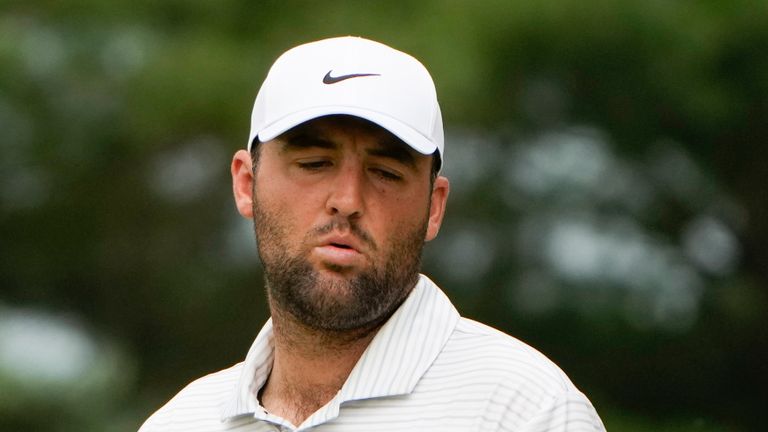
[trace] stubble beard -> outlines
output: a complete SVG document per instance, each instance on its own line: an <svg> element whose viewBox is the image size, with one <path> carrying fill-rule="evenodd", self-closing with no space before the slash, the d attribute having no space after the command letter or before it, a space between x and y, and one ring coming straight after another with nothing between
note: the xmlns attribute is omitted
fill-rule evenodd
<svg viewBox="0 0 768 432"><path fill-rule="evenodd" d="M260 258L264 267L267 292L271 309L278 308L280 313L286 313L303 325L314 330L326 332L345 332L375 328L390 316L405 299L417 282L427 226L427 217L410 229L396 232L390 242L391 246L380 262L351 277L339 277L324 276L312 267L306 256L305 247L292 254L287 240L288 229L281 222L282 218L263 209L258 200L254 199L254 224ZM368 243L371 249L376 250L377 246L367 234L353 222L345 220L335 220L327 225L313 229L306 235L305 244L315 236L336 229L348 229L362 241Z"/></svg>

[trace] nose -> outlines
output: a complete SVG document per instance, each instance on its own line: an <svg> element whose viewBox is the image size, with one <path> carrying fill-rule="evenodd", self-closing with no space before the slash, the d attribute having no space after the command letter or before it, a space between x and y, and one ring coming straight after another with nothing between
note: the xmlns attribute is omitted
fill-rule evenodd
<svg viewBox="0 0 768 432"><path fill-rule="evenodd" d="M333 180L326 204L326 209L329 214L346 218L359 218L363 214L365 203L363 192L364 186L364 180L362 170L355 164L350 164L353 166L347 166L343 168Z"/></svg>

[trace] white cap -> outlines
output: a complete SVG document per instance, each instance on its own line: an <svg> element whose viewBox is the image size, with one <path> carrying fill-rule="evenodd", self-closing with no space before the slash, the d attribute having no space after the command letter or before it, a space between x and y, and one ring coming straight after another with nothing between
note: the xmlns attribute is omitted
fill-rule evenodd
<svg viewBox="0 0 768 432"><path fill-rule="evenodd" d="M252 113L248 149L257 136L260 142L265 142L302 123L318 117L335 114L346 114L369 120L388 130L420 153L429 155L438 150L442 161L444 144L442 120L434 84L426 68L417 60L411 56L380 43L357 37L338 37L309 43L290 49L278 58L271 68L256 98Z"/></svg>

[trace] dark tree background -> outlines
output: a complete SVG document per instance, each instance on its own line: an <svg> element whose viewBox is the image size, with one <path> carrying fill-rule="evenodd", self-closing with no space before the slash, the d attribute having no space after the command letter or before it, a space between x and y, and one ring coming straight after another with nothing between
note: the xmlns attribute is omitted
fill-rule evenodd
<svg viewBox="0 0 768 432"><path fill-rule="evenodd" d="M202 0L130 1L1 1L0 6L0 430L99 431L135 430L148 415L191 379L240 361L267 316L262 278L249 221L239 219L231 199L227 165L233 152L246 144L251 103L272 60L287 48L313 39L350 34L377 39L417 56L431 70L438 88L447 131L446 172L453 184L442 234L426 248L425 271L446 290L465 315L486 322L534 345L556 361L591 398L611 431L759 431L768 401L768 198L765 185L768 171L768 4L764 1L452 0L341 2Z"/></svg>

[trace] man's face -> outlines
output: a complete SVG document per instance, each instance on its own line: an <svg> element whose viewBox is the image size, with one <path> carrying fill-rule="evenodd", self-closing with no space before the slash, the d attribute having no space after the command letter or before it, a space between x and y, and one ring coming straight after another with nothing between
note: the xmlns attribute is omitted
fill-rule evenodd
<svg viewBox="0 0 768 432"><path fill-rule="evenodd" d="M293 129L275 140L261 144L258 166L254 171L252 209L261 260L264 264L271 307L290 314L305 325L315 329L341 331L371 327L386 319L406 297L417 280L423 243L435 236L440 224L448 189L447 180L439 176L432 187L430 183L431 157L419 154L383 129L361 120L350 117L335 116L317 119Z"/></svg>

